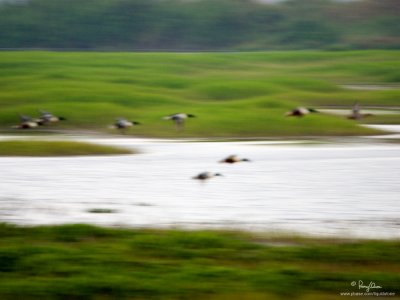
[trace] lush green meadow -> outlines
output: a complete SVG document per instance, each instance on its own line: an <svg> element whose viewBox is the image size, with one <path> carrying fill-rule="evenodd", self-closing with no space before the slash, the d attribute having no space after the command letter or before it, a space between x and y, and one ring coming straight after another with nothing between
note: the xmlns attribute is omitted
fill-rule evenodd
<svg viewBox="0 0 400 300"><path fill-rule="evenodd" d="M93 144L84 142L66 141L48 141L36 140L32 141L12 140L0 141L0 156L68 156L91 155L104 155L127 154L131 154L132 151L122 148L111 146Z"/></svg>
<svg viewBox="0 0 400 300"><path fill-rule="evenodd" d="M196 231L100 228L87 225L74 225L31 227L17 227L1 223L0 228L0 299L289 299L342 299L340 292L366 292L356 286L351 286L351 282L362 280L365 286L373 282L382 289L371 289L370 292L385 292L400 293L400 241L367 241L309 238L286 235L260 235L247 233L220 231Z"/></svg>
<svg viewBox="0 0 400 300"><path fill-rule="evenodd" d="M284 118L285 112L298 106L345 106L349 108L357 100L363 106L400 106L400 89L366 91L343 89L344 84L398 85L400 80L400 51L345 51L341 52L305 51L234 53L152 53L62 52L18 52L0 52L0 127L5 131L18 122L18 114L37 117L39 108L66 117L68 121L52 125L50 129L87 129L108 132L115 132L108 128L119 116L138 121L144 124L130 129L127 134L159 137L194 136L215 137L219 136L244 137L323 135L350 135L375 133L372 129L361 128L358 124L346 118L324 114L313 114L303 118ZM173 124L161 117L178 112L194 113L198 118L188 120L184 132L177 133ZM396 115L394 122L400 122L400 116Z"/></svg>

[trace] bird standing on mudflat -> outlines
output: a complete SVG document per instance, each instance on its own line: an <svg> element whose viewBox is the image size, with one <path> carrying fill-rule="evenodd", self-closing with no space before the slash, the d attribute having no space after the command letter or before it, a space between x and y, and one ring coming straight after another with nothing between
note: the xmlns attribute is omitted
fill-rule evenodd
<svg viewBox="0 0 400 300"><path fill-rule="evenodd" d="M373 114L367 113L361 113L360 106L358 102L357 102L353 105L352 109L351 114L347 116L348 119L357 120L359 120L365 117L373 116Z"/></svg>

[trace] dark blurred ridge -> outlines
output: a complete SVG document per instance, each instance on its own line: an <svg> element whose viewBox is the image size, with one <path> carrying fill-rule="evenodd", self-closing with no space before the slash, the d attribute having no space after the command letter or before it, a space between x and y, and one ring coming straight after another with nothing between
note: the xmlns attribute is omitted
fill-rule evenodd
<svg viewBox="0 0 400 300"><path fill-rule="evenodd" d="M297 0L269 3L253 0L89 0L85 1L75 0L2 0L0 4L0 48L5 49L25 48L95 50L163 50L186 51L213 50L253 50L314 49L344 50L349 49L400 49L400 1L394 0L335 1L331 0Z"/></svg>

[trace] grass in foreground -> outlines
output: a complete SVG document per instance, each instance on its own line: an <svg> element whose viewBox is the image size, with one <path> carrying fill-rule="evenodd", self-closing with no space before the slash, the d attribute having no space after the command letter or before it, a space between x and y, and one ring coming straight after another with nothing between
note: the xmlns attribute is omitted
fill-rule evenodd
<svg viewBox="0 0 400 300"><path fill-rule="evenodd" d="M284 113L298 106L348 106L349 112L353 103L357 100L363 108L367 105L384 106L400 106L400 89L368 91L345 89L342 84L370 84L399 86L400 78L399 51L300 51L237 53L141 53L50 52L29 51L25 52L0 52L0 128L8 129L18 122L18 113L37 117L39 109L48 110L57 115L66 117L68 121L51 125L55 129L87 129L104 131L120 116L143 123L129 130L128 134L146 136L169 137L250 137L324 135L361 135L378 133L373 130L360 127L356 122L341 117L324 114L314 114L301 119L284 118ZM161 119L163 116L179 112L189 112L199 117L188 121L184 132L177 133L172 123Z"/></svg>
<svg viewBox="0 0 400 300"><path fill-rule="evenodd" d="M192 299L342 299L340 292L360 292L357 286L351 286L351 282L361 280L367 285L372 281L383 288L374 291L400 294L400 241L363 241L270 236L257 236L247 233L219 231L195 231L99 228L87 225L66 225L60 226L22 227L0 224L0 299Z"/></svg>
<svg viewBox="0 0 400 300"><path fill-rule="evenodd" d="M0 156L68 156L91 155L101 155L132 154L133 152L127 149L111 146L92 144L83 142L63 141L29 141L12 140L8 141L0 141Z"/></svg>

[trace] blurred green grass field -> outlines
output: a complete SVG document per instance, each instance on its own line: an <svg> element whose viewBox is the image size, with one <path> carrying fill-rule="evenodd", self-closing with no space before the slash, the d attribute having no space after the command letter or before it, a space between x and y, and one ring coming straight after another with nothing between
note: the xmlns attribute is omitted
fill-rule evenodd
<svg viewBox="0 0 400 300"><path fill-rule="evenodd" d="M400 296L400 241L309 238L293 235L271 234L260 234L224 231L198 231L100 228L87 225L76 225L21 227L0 223L0 299L234 299L342 299L340 292L365 292L350 283L361 280L366 285L373 282L382 289L371 289L371 292L390 292Z"/></svg>
<svg viewBox="0 0 400 300"><path fill-rule="evenodd" d="M38 51L0 52L0 129L6 131L19 121L18 114L37 116L39 108L66 117L69 121L54 125L50 129L94 130L113 133L108 127L119 117L135 120L144 124L130 129L127 134L160 137L242 137L374 134L374 130L361 127L356 123L343 117L321 114L313 114L301 119L284 117L284 113L298 106L346 106L349 110L356 100L363 106L400 106L400 89L366 91L345 89L342 85L351 84L398 85L400 80L400 51L377 51L345 51L341 52L305 51L237 53L136 53L82 52L44 52ZM198 118L188 120L184 132L177 133L173 124L160 118L176 112L194 113ZM391 123L400 123L400 115L396 115Z"/></svg>

